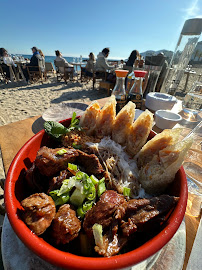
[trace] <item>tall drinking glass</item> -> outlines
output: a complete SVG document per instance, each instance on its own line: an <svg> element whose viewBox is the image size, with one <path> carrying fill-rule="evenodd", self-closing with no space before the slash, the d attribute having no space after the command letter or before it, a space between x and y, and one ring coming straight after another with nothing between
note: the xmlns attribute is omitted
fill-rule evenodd
<svg viewBox="0 0 202 270"><path fill-rule="evenodd" d="M200 120L199 114L202 109L202 82L195 82L192 87L191 89L186 95L183 102L183 117L187 120L191 122L196 122Z"/></svg>

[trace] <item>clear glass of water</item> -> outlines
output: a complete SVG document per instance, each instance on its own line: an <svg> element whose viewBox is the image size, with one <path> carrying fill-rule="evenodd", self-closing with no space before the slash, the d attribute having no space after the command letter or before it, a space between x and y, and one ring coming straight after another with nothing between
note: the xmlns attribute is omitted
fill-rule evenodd
<svg viewBox="0 0 202 270"><path fill-rule="evenodd" d="M195 82L192 87L191 89L186 95L183 102L183 113L186 120L191 121L197 121L199 111L202 111L202 82Z"/></svg>

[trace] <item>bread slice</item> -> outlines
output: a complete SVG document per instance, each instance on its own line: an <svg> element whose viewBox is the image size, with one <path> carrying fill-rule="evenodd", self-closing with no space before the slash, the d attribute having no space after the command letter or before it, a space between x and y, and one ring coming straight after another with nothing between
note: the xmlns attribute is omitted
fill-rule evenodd
<svg viewBox="0 0 202 270"><path fill-rule="evenodd" d="M152 194L159 194L163 192L170 183L174 180L175 176L181 165L187 152L192 144L192 138L188 138L187 140L181 141L175 144L176 145L171 145L159 151L159 153L155 155L152 160L140 169L139 177L139 181L147 193Z"/></svg>
<svg viewBox="0 0 202 270"><path fill-rule="evenodd" d="M126 150L129 154L133 156L137 154L145 143L146 143L148 137L151 129L152 129L153 119L153 114L148 110L147 110L143 112L130 127L128 131L127 139L126 144Z"/></svg>
<svg viewBox="0 0 202 270"><path fill-rule="evenodd" d="M104 136L111 136L113 126L116 114L116 100L114 95L112 95L101 110L97 117L96 122L97 122L96 127L96 132L97 136L103 137Z"/></svg>
<svg viewBox="0 0 202 270"><path fill-rule="evenodd" d="M116 142L122 145L126 142L126 137L127 139L128 132L134 120L135 114L135 110L136 104L130 101L120 110L115 119L114 124L112 130L112 139Z"/></svg>
<svg viewBox="0 0 202 270"><path fill-rule="evenodd" d="M162 131L162 132L158 134L146 143L138 153L136 157L137 157L137 161L138 167L139 168L145 165L151 161L153 159L154 155L159 153L159 151L165 148L170 145L174 144L178 140L181 130L182 129L166 129Z"/></svg>
<svg viewBox="0 0 202 270"><path fill-rule="evenodd" d="M96 121L98 115L100 111L100 106L98 102L96 101L97 102L92 102L87 108L83 115L81 116L79 125L86 130L86 134L89 135L93 135L95 133L96 125L97 122Z"/></svg>

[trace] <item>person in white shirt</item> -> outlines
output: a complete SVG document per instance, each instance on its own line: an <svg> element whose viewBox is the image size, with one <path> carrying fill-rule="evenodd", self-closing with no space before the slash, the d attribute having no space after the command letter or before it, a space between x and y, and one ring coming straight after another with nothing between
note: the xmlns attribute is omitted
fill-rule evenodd
<svg viewBox="0 0 202 270"><path fill-rule="evenodd" d="M115 83L116 79L116 75L114 74L115 66L111 65L108 64L107 59L108 56L110 52L109 48L104 48L97 56L96 65L95 63L96 76L103 77L101 78L106 78L106 80L112 83Z"/></svg>
<svg viewBox="0 0 202 270"><path fill-rule="evenodd" d="M3 61L2 66L3 72L5 72L6 76L6 80L10 80L10 71L9 66L11 66L13 70L14 74L16 74L16 69L15 64L11 56L10 57L6 49L4 48L0 48L0 56Z"/></svg>
<svg viewBox="0 0 202 270"><path fill-rule="evenodd" d="M56 57L54 61L56 63L61 61L65 64L65 68L66 67L68 72L71 72L74 66L68 63L64 57L62 57L62 53L58 50L55 51ZM62 73L63 71L63 67L59 67L59 69Z"/></svg>
<svg viewBox="0 0 202 270"><path fill-rule="evenodd" d="M95 66L96 72L104 72L110 70L114 70L114 66L110 66L107 62L107 58L110 52L109 48L104 48L97 56L97 58Z"/></svg>

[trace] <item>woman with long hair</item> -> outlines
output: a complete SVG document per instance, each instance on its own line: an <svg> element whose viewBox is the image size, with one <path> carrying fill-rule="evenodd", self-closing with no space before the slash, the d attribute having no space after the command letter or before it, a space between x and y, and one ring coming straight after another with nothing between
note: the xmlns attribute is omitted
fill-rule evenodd
<svg viewBox="0 0 202 270"><path fill-rule="evenodd" d="M126 61L126 66L129 66L133 67L135 61L140 55L140 54L137 50L133 50L130 55L127 62Z"/></svg>

